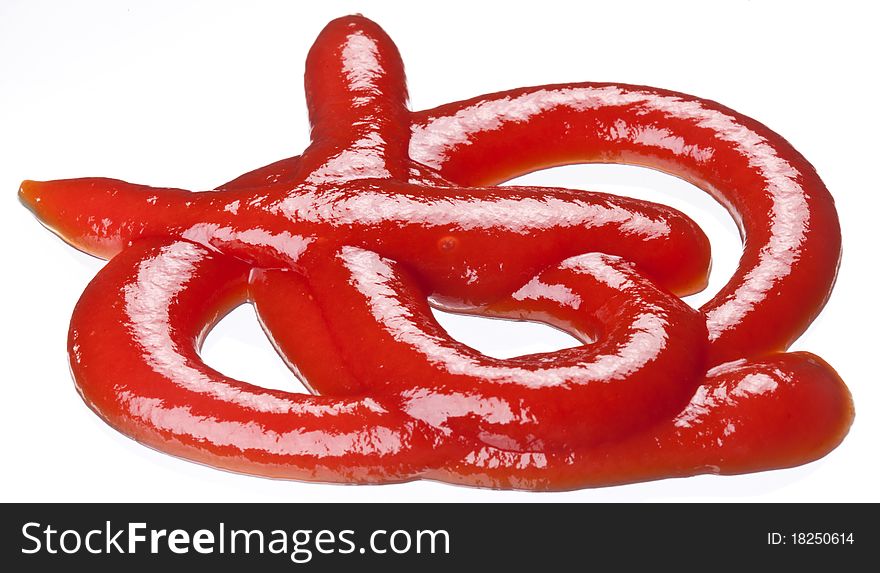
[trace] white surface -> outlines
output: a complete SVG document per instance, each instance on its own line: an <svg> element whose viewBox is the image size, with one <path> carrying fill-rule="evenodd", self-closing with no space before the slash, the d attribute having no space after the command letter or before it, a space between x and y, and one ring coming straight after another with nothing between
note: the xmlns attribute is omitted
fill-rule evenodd
<svg viewBox="0 0 880 573"><path fill-rule="evenodd" d="M734 501L879 501L877 439L880 434L880 386L877 373L877 184L878 78L873 61L880 50L869 3L766 5L760 2L695 3L529 2L445 2L441 3L313 2L317 9L292 2L5 2L0 3L0 207L4 260L3 380L0 421L4 460L0 483L1 501L208 501L625 501L629 500ZM379 22L397 42L407 66L413 108L419 109L509 87L568 81L615 81L658 86L711 98L756 118L782 134L813 163L837 200L844 234L844 258L836 290L822 315L793 347L817 353L836 367L853 392L858 416L847 440L824 460L795 469L734 477L707 476L560 494L497 492L422 482L391 486L351 487L281 482L230 474L173 458L141 446L110 429L86 408L72 387L65 352L67 321L78 296L103 262L77 252L44 230L16 200L19 180L103 175L141 183L207 189L253 168L299 152L307 143L308 129L301 83L305 53L324 24L335 16L359 11ZM609 191L667 202L694 217L712 239L715 267L710 291L695 298L700 303L728 279L740 251L735 228L724 210L684 182L653 172L609 166L578 166L529 175L528 182ZM275 387L293 388L293 380L262 334L249 307L230 315L207 340L205 359L228 374ZM498 356L565 345L567 337L544 328L443 317L456 337Z"/></svg>

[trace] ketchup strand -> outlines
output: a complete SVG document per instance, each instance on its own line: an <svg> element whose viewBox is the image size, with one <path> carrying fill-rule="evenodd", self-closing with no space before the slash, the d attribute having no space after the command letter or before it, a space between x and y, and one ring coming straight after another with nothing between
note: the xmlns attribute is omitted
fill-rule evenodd
<svg viewBox="0 0 880 573"><path fill-rule="evenodd" d="M110 260L85 290L70 321L69 352L74 381L85 402L110 425L141 443L180 457L241 473L313 481L384 483L424 478L482 487L560 490L708 473L733 474L794 466L820 458L841 442L854 418L850 393L831 367L813 354L784 352L821 311L832 289L840 259L840 230L833 200L811 165L782 138L761 124L715 102L655 88L607 83L560 84L508 90L417 112L409 111L403 63L393 42L378 25L359 15L329 22L307 56L305 84L313 141L301 155L274 162L209 191L156 188L101 177L22 183L19 197L41 222L74 247ZM667 206L607 194L548 187L497 186L514 177L552 166L597 162L645 166L683 178L709 193L729 210L742 232L744 250L735 274L713 299L695 311L678 298L705 288L710 265L709 241L692 219ZM266 389L225 376L202 363L198 350L208 331L229 309L251 302L271 342L314 395ZM489 358L451 338L434 319L429 306L499 318L537 320L565 330L584 343L576 348L504 359Z"/></svg>

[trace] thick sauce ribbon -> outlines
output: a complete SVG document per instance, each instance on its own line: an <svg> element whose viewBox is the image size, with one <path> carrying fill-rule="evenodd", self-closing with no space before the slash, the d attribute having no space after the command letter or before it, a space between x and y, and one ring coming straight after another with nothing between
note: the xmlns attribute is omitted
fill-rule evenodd
<svg viewBox="0 0 880 573"><path fill-rule="evenodd" d="M142 443L188 459L243 473L304 480L375 483L426 478L486 487L557 490L707 473L731 474L793 466L820 458L842 441L854 417L849 391L830 366L812 354L784 352L821 311L833 285L840 258L840 230L832 198L810 164L776 133L728 108L693 96L640 86L588 83L514 89L418 112L409 112L402 60L392 41L376 24L358 15L328 23L308 55L305 78L313 141L303 155L275 162L206 193L156 188L99 178L22 183L20 197L45 225L79 249L110 260L86 289L70 320L69 353L76 386L86 403L110 425ZM685 178L727 206L741 229L745 248L736 273L714 298L696 311L678 298L705 287L710 263L709 241L692 220L667 206L604 194L545 187L495 186L504 180L551 165L606 162L646 166ZM269 390L224 376L202 363L198 350L207 332L226 312L243 302L251 302L273 344L314 395ZM436 307L500 318L538 320L565 330L585 343L580 347L502 360L488 357L450 338L430 313Z"/></svg>

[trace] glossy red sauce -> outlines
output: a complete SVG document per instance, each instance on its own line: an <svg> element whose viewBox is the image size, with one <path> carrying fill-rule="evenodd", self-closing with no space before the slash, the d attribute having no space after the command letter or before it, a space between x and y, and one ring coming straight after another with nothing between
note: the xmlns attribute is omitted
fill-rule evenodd
<svg viewBox="0 0 880 573"><path fill-rule="evenodd" d="M833 286L840 255L840 230L832 198L809 163L782 138L760 124L714 102L649 87L590 83L521 88L417 112L407 110L403 66L395 45L375 23L354 15L333 21L323 30L308 56L305 75L313 142L301 155L252 171L210 192L162 189L97 178L23 183L19 196L41 221L74 247L111 260L85 290L70 323L69 352L76 385L88 405L112 426L140 442L178 456L239 472L304 480L377 483L426 478L487 487L545 490L578 488L703 473L731 474L792 466L818 459L842 441L854 416L849 392L831 367L810 353L783 353L819 313ZM677 298L705 287L710 261L709 242L693 221L670 207L606 194L541 187L494 186L507 179L548 166L589 162L614 162L652 167L689 180L727 206L741 228L745 247L738 269L718 295L697 311ZM201 362L198 349L209 329L230 309L246 300L253 303L271 341L315 395L269 390L224 376ZM585 342L581 347L502 360L490 358L450 338L430 313L428 300L438 307L497 317L543 321L568 331Z"/></svg>

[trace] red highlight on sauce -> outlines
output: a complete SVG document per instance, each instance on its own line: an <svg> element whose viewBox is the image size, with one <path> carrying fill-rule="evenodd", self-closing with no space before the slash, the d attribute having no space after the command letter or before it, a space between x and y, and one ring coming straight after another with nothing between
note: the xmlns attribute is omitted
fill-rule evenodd
<svg viewBox="0 0 880 573"><path fill-rule="evenodd" d="M820 458L841 442L854 418L850 393L831 367L811 353L784 351L817 316L832 290L840 255L840 229L832 198L810 164L782 138L757 122L709 100L649 87L598 83L562 84L510 90L417 112L408 111L403 63L392 40L372 21L355 15L330 22L308 53L305 79L313 141L301 155L270 164L210 191L196 193L98 178L22 183L20 198L44 224L76 248L110 260L83 293L71 320L68 349L76 386L86 403L111 426L145 444L187 459L248 474L314 481L381 483L425 478L484 487L559 490L708 473L732 474L794 466ZM710 261L709 242L693 221L670 207L606 194L545 187L496 187L503 181L547 166L607 161L651 167L687 179L723 203L738 221L746 244L738 269L714 299L695 311L678 298L705 287ZM198 352L206 333L227 311L244 302L252 302L271 341L314 395L269 390L224 376L203 363ZM585 342L581 347L502 360L488 357L450 338L430 313L428 302L491 317L538 320L562 328Z"/></svg>

